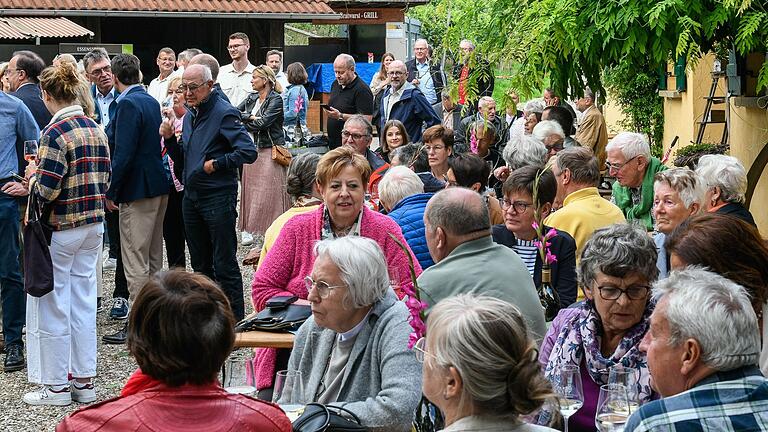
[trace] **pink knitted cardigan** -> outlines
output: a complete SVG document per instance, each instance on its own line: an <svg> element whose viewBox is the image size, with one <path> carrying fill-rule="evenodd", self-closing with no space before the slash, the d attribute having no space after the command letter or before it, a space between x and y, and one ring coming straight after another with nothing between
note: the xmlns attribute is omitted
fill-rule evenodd
<svg viewBox="0 0 768 432"><path fill-rule="evenodd" d="M256 311L264 309L266 301L275 296L286 295L294 295L305 300L308 294L302 279L311 273L314 261L313 252L314 244L319 241L322 228L324 206L321 205L317 210L292 217L281 230L273 246L263 258L264 262L255 274L252 285L252 297ZM388 234L392 233L408 248L399 225L388 217L364 207L359 235L375 240L383 250L391 276L399 281L400 286L412 286L407 258L397 244ZM258 389L271 388L274 379L277 350L269 348L256 350L254 363ZM422 272L420 264L409 248L417 276Z"/></svg>

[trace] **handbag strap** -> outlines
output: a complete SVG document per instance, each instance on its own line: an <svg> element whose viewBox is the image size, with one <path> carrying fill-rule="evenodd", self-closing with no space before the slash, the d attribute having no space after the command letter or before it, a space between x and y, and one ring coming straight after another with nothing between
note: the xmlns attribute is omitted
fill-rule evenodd
<svg viewBox="0 0 768 432"><path fill-rule="evenodd" d="M360 420L354 413L349 410L345 408L333 405L327 405L326 408L327 410L331 409L335 410L338 415L342 416L354 421L358 424L362 424Z"/></svg>

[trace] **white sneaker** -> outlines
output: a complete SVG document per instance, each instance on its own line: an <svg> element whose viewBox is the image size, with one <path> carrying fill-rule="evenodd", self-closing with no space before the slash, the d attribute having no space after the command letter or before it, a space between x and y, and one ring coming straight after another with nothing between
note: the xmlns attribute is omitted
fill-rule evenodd
<svg viewBox="0 0 768 432"><path fill-rule="evenodd" d="M72 404L72 398L70 392L70 388L67 386L63 389L59 391L52 391L51 386L43 385L40 389L26 393L23 397L24 402L31 405L42 405L65 406Z"/></svg>
<svg viewBox="0 0 768 432"><path fill-rule="evenodd" d="M111 270L116 269L116 260L117 259L108 257L104 259L103 264L103 269L106 270Z"/></svg>
<svg viewBox="0 0 768 432"><path fill-rule="evenodd" d="M92 382L90 382L83 384L82 383L83 387L79 387L80 383L79 384L76 380L72 380L70 389L71 393L71 399L76 402L83 403L89 403L94 402L97 398L95 388Z"/></svg>
<svg viewBox="0 0 768 432"><path fill-rule="evenodd" d="M241 231L241 245L245 246L249 246L253 244L253 235L245 231Z"/></svg>

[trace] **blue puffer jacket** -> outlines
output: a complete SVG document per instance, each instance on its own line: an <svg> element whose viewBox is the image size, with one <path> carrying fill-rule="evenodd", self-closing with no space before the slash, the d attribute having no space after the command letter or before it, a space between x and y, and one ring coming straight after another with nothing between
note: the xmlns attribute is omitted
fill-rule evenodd
<svg viewBox="0 0 768 432"><path fill-rule="evenodd" d="M407 243L418 260L423 270L425 270L434 264L428 249L425 234L425 226L423 220L425 209L428 201L435 194L429 193L422 193L409 196L398 202L388 215L400 226Z"/></svg>

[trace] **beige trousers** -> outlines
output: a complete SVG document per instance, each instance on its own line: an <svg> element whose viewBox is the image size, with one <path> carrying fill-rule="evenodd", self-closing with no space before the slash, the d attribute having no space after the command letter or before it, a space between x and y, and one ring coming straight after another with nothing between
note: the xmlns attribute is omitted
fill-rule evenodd
<svg viewBox="0 0 768 432"><path fill-rule="evenodd" d="M163 261L163 222L168 200L168 194L156 197L143 199L119 204L120 218L120 225L121 251L126 279L131 302L133 301L140 290L153 274L162 269Z"/></svg>

